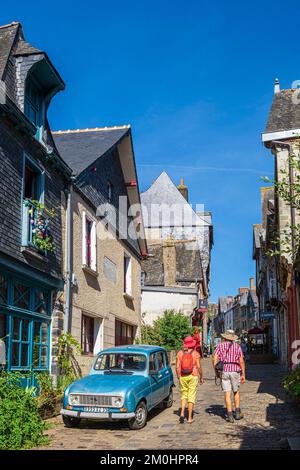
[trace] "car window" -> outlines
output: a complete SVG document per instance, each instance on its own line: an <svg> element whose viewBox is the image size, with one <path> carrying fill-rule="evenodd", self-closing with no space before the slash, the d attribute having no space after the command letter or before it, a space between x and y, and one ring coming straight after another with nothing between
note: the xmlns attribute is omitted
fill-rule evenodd
<svg viewBox="0 0 300 470"><path fill-rule="evenodd" d="M155 359L155 355L153 352L150 356L149 363L149 371L155 371L156 369Z"/></svg>
<svg viewBox="0 0 300 470"><path fill-rule="evenodd" d="M145 370L146 366L146 356L141 354L118 353L100 354L95 361L94 370L120 370L124 369L130 371L141 371Z"/></svg>
<svg viewBox="0 0 300 470"><path fill-rule="evenodd" d="M157 354L157 358L158 370L161 370L165 368L165 360L164 353L162 352L158 352Z"/></svg>

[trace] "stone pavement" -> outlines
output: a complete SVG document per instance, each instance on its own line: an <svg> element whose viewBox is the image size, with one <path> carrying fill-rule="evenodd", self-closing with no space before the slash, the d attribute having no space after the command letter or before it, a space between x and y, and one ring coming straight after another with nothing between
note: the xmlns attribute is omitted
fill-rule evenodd
<svg viewBox="0 0 300 470"><path fill-rule="evenodd" d="M46 432L50 439L50 444L42 448L59 450L72 449L82 450L87 449L178 449L182 448L207 449L283 449L287 448L287 438L300 436L300 410L286 395L280 384L284 374L278 365L247 365L247 382L242 387L242 409L245 415L244 419L233 424L227 423L224 419L223 397L220 388L215 385L213 373L211 367L211 359L204 359L205 384L198 388L198 397L195 409L195 422L190 425L186 423L181 426L178 422L178 411L180 407L179 388L175 388L175 402L172 408L162 411L157 409L151 412L147 426L139 431L132 431L128 429L125 423L82 422L79 428L71 429L65 428L60 416L49 420L53 427Z"/></svg>

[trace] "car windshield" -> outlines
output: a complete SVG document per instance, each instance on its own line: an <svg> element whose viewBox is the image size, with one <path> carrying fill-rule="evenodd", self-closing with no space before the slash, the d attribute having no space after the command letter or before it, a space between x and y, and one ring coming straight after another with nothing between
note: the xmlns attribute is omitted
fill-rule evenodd
<svg viewBox="0 0 300 470"><path fill-rule="evenodd" d="M97 370L113 370L136 371L141 371L145 370L146 366L146 356L141 354L119 353L106 353L98 356L95 362L94 369Z"/></svg>

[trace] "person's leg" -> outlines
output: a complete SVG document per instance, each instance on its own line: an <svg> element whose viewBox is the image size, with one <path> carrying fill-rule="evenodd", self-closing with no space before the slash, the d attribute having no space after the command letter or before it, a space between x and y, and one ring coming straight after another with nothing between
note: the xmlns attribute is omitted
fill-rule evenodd
<svg viewBox="0 0 300 470"><path fill-rule="evenodd" d="M235 409L239 409L240 407L240 394L239 390L235 392L234 393L234 399Z"/></svg>
<svg viewBox="0 0 300 470"><path fill-rule="evenodd" d="M232 410L231 394L232 388L230 374L229 372L223 372L222 375L222 379L221 383L222 385L222 389L224 393L224 398L227 415L227 418L229 422L234 422L234 420Z"/></svg>
<svg viewBox="0 0 300 470"><path fill-rule="evenodd" d="M197 389L199 381L199 378L196 376L192 376L192 374L189 378L188 402L188 423L192 423L193 421L193 415L194 405L196 401Z"/></svg>
<svg viewBox="0 0 300 470"><path fill-rule="evenodd" d="M182 398L181 401L181 411L180 416L183 417L185 416L185 409L187 404L187 400L184 398Z"/></svg>
<svg viewBox="0 0 300 470"><path fill-rule="evenodd" d="M188 423L191 423L193 420L193 415L194 403L190 402L188 404Z"/></svg>
<svg viewBox="0 0 300 470"><path fill-rule="evenodd" d="M227 414L230 413L232 413L232 408L231 395L231 391L226 391L225 393L224 391L224 396L225 404L227 412Z"/></svg>
<svg viewBox="0 0 300 470"><path fill-rule="evenodd" d="M234 394L235 411L234 416L236 420L239 420L243 418L243 415L241 411L240 404L240 393L239 389L240 385L240 374L238 373L232 373L232 386Z"/></svg>
<svg viewBox="0 0 300 470"><path fill-rule="evenodd" d="M181 406L180 419L180 423L182 423L184 422L185 410L187 404L188 394L187 377L182 377L180 378L181 398Z"/></svg>

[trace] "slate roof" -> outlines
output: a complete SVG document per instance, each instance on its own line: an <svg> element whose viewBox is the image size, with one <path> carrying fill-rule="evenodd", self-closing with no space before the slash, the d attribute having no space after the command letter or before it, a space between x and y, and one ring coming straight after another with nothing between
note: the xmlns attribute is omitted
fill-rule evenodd
<svg viewBox="0 0 300 470"><path fill-rule="evenodd" d="M270 133L280 131L296 129L300 129L300 103L293 103L293 97L295 97L295 92L299 93L299 89L286 89L274 94L273 100L267 123L265 133ZM297 95L298 101L300 97Z"/></svg>
<svg viewBox="0 0 300 470"><path fill-rule="evenodd" d="M60 131L52 132L55 144L61 156L72 169L74 174L78 175L100 157L117 145L120 141L130 130L130 126L119 126L121 127L109 128L99 128L82 130Z"/></svg>
<svg viewBox="0 0 300 470"><path fill-rule="evenodd" d="M184 216L190 221L192 225L199 226L206 226L211 224L207 220L211 220L207 212L204 216L196 213L191 206L182 195L167 173L163 171L150 187L150 188L141 194L141 200L145 227L150 227L169 226L170 224L169 220L163 220L161 211L155 211L151 210L151 207L154 203L159 205L163 204L171 206L171 205L176 204L181 205L184 210ZM181 226L183 221L183 211L177 211L174 215L174 226Z"/></svg>
<svg viewBox="0 0 300 470"><path fill-rule="evenodd" d="M0 29L0 79L2 79L8 59L12 49L19 26L19 23L10 23L12 24L1 26Z"/></svg>
<svg viewBox="0 0 300 470"><path fill-rule="evenodd" d="M229 304L228 305L227 298L225 297L219 297L219 308L220 312L226 312L228 308Z"/></svg>
<svg viewBox="0 0 300 470"><path fill-rule="evenodd" d="M32 46L24 40L20 40L17 45L16 50L15 48L14 54L15 56L22 55L24 55L40 54L44 52Z"/></svg>
<svg viewBox="0 0 300 470"><path fill-rule="evenodd" d="M190 285L195 280L202 280L203 276L201 264L201 259L200 252L195 242L191 241L192 242L175 242L176 264L176 284L179 286ZM148 251L152 256L142 261L142 270L146 273L145 282L145 286L164 286L164 275L163 252L163 244L148 245Z"/></svg>
<svg viewBox="0 0 300 470"><path fill-rule="evenodd" d="M257 295L256 290L251 289L250 291L249 289L249 294L251 297L255 307L259 306L258 305L258 299Z"/></svg>

